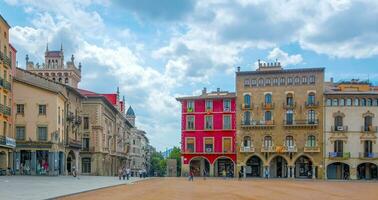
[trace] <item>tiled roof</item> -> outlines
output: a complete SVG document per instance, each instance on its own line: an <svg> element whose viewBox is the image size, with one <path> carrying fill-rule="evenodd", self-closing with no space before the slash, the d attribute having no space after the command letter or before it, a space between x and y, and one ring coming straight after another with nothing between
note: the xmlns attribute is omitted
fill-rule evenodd
<svg viewBox="0 0 378 200"><path fill-rule="evenodd" d="M296 69L292 69L274 70L269 70L263 71L265 70L259 71L240 71L236 72L236 75L250 75L267 74L285 73L291 73L308 72L324 72L325 68L298 68Z"/></svg>
<svg viewBox="0 0 378 200"><path fill-rule="evenodd" d="M219 91L221 92L214 92L203 94L196 96L191 96L179 97L175 99L179 101L182 100L187 100L194 99L192 100L199 99L215 99L232 98L236 98L236 94L233 92Z"/></svg>

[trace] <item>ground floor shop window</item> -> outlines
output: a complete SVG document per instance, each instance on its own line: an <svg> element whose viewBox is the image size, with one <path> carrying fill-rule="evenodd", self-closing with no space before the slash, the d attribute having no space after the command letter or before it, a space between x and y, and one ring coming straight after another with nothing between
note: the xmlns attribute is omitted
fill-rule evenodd
<svg viewBox="0 0 378 200"><path fill-rule="evenodd" d="M91 158L82 158L82 173L91 173Z"/></svg>
<svg viewBox="0 0 378 200"><path fill-rule="evenodd" d="M37 161L36 166L36 171L37 175L45 175L47 174L49 169L48 156L48 151L36 151L36 157Z"/></svg>
<svg viewBox="0 0 378 200"><path fill-rule="evenodd" d="M23 175L30 175L31 173L31 151L21 150L20 153L20 174Z"/></svg>

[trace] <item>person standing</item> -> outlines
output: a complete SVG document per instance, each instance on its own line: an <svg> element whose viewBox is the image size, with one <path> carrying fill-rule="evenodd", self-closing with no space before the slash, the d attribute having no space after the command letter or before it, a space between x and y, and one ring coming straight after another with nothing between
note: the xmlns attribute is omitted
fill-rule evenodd
<svg viewBox="0 0 378 200"><path fill-rule="evenodd" d="M119 168L118 172L119 180L121 180L122 172L122 168Z"/></svg>
<svg viewBox="0 0 378 200"><path fill-rule="evenodd" d="M128 168L126 168L126 174L127 180L129 180L130 174L130 169Z"/></svg>
<svg viewBox="0 0 378 200"><path fill-rule="evenodd" d="M269 177L269 173L267 168L265 171L265 178L268 179Z"/></svg>
<svg viewBox="0 0 378 200"><path fill-rule="evenodd" d="M223 178L226 179L226 171L227 170L223 169L222 174Z"/></svg>
<svg viewBox="0 0 378 200"><path fill-rule="evenodd" d="M242 177L244 172L243 173L243 169L242 168L239 172L239 179L240 181Z"/></svg>
<svg viewBox="0 0 378 200"><path fill-rule="evenodd" d="M189 181L193 181L194 179L194 175L192 169L189 173Z"/></svg>
<svg viewBox="0 0 378 200"><path fill-rule="evenodd" d="M203 171L203 179L206 180L207 174L207 172L205 168Z"/></svg>

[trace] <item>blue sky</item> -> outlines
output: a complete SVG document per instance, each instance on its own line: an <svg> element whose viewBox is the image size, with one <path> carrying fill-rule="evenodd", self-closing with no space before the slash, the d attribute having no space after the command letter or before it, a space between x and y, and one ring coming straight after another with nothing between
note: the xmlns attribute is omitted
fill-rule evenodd
<svg viewBox="0 0 378 200"><path fill-rule="evenodd" d="M48 41L50 49L59 49L62 42L67 61L73 53L77 62L81 62L83 67L81 88L105 93L116 92L116 86L120 86L121 94L126 96L127 105L132 105L137 115L137 126L146 130L152 144L160 150L180 144L180 106L173 97L196 94L204 87L214 90L219 87L225 90L234 91L234 72L237 65L243 70L254 70L258 59L265 61L273 61L277 58L286 68L309 67L326 67L326 80L333 76L336 81L350 78L369 79L377 85L378 81L378 2L365 0L329 0L325 1L311 0L279 0L273 1L251 0L208 0L204 1L186 0L161 0L157 1L139 0L63 0L59 1L39 0L0 0L0 12L11 25L10 40L18 51L18 66L24 69L26 53L35 62L42 62L45 48Z"/></svg>

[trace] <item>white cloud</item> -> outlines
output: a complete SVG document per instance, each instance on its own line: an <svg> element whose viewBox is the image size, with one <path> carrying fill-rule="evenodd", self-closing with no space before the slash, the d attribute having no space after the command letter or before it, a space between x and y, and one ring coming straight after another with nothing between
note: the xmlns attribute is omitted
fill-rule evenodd
<svg viewBox="0 0 378 200"><path fill-rule="evenodd" d="M277 59L283 66L290 65L295 65L301 63L303 60L302 56L300 54L290 55L286 52L283 51L279 48L274 48L273 50L269 52L269 54L267 58L270 60L275 60Z"/></svg>

